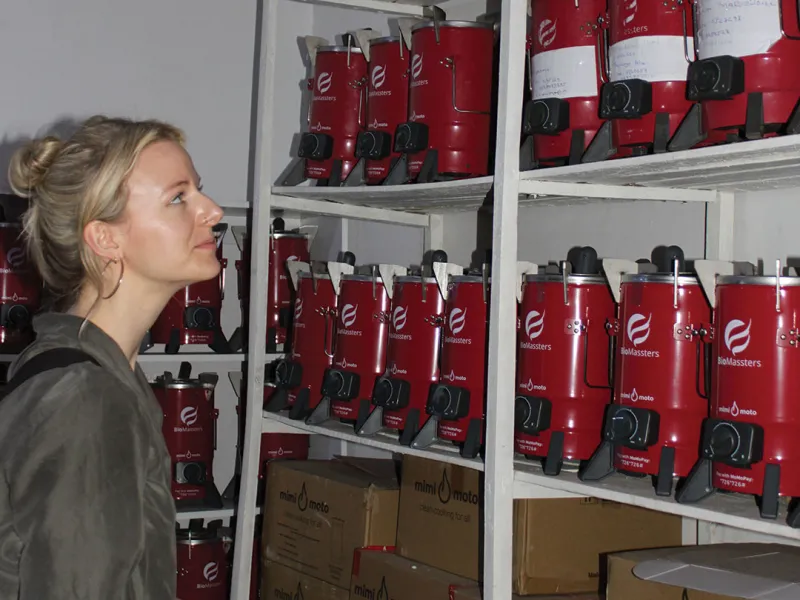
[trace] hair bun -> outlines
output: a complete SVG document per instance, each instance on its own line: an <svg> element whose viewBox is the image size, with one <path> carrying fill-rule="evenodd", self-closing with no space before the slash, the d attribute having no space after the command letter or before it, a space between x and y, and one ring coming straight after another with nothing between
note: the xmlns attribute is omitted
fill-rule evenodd
<svg viewBox="0 0 800 600"><path fill-rule="evenodd" d="M55 160L63 144L61 140L53 135L32 140L16 151L11 158L8 175L10 185L15 194L26 198L31 197L34 191L43 181L50 167Z"/></svg>

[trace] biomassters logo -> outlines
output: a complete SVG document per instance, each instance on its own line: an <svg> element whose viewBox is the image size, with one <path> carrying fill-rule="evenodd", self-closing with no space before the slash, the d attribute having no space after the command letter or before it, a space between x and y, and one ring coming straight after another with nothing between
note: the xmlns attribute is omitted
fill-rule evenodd
<svg viewBox="0 0 800 600"><path fill-rule="evenodd" d="M479 495L472 490L468 489L457 489L451 484L446 467L442 471L441 479L437 482L433 482L423 479L414 481L414 487L415 491L420 493L438 497L441 504L448 504L452 501L466 504L479 505Z"/></svg>
<svg viewBox="0 0 800 600"><path fill-rule="evenodd" d="M296 504L298 509L302 512L309 510L320 513L325 514L329 513L330 508L327 502L310 498L306 488L306 484L304 481L299 492L285 491L281 491L279 495L280 500L289 503Z"/></svg>

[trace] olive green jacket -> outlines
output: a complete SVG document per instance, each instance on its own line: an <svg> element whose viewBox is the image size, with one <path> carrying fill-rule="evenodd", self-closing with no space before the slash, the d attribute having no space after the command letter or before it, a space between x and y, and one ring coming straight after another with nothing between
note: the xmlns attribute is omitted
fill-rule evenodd
<svg viewBox="0 0 800 600"><path fill-rule="evenodd" d="M67 314L49 313L35 317L36 340L11 366L9 377L29 358L45 350L60 347L80 348L95 358L100 366L86 362L41 373L21 385L0 403L0 600L175 600L176 583L175 540L175 507L170 491L170 461L161 430L162 412L140 367L134 371L118 345L101 330L88 322L79 339L78 334L82 319Z"/></svg>

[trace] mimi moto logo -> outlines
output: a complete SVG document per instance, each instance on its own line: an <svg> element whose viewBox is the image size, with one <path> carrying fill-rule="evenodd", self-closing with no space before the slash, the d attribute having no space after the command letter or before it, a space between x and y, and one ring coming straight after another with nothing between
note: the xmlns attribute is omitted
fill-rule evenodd
<svg viewBox="0 0 800 600"><path fill-rule="evenodd" d="M414 481L414 490L419 493L437 497L442 504L447 504L453 501L467 504L478 505L480 501L479 495L472 490L468 489L457 489L451 484L447 469L443 469L441 479L437 482L428 481L424 479Z"/></svg>
<svg viewBox="0 0 800 600"><path fill-rule="evenodd" d="M302 512L309 510L315 512L325 514L329 513L330 508L327 502L310 498L304 481L299 492L281 491L279 495L280 500L289 503L296 504L297 508Z"/></svg>
<svg viewBox="0 0 800 600"><path fill-rule="evenodd" d="M367 600L390 600L389 592L387 587L385 575L383 576L379 588L376 589L362 584L357 584L354 588L354 595L360 598L363 598Z"/></svg>

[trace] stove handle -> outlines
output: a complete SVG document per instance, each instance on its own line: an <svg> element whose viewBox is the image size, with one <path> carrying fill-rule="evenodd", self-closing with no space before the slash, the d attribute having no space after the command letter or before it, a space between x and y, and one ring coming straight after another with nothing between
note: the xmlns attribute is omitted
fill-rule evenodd
<svg viewBox="0 0 800 600"><path fill-rule="evenodd" d="M311 121L311 115L314 96L315 78L311 78L307 80L307 87L310 93L310 97L308 103L307 112L306 117L307 125L310 125Z"/></svg>
<svg viewBox="0 0 800 600"><path fill-rule="evenodd" d="M711 341L711 337L707 328L701 327L698 332L700 337L696 351L696 391L702 399L709 400L711 396L712 347ZM701 359L703 362L703 380L701 383ZM705 340L706 336L708 336L709 340Z"/></svg>
<svg viewBox="0 0 800 600"><path fill-rule="evenodd" d="M439 331L437 365L438 372L441 373L441 362L443 353L444 339L444 325L445 319L443 315L431 315L430 317L426 317L425 320L427 322L435 328L439 329Z"/></svg>
<svg viewBox="0 0 800 600"><path fill-rule="evenodd" d="M451 97L452 107L456 112L466 114L474 114L489 115L490 111L473 110L463 109L459 108L457 102L457 90L456 62L454 57L447 57L440 62L447 68L451 69Z"/></svg>
<svg viewBox="0 0 800 600"><path fill-rule="evenodd" d="M588 326L586 330L586 335L584 335L583 354L584 354L583 377L584 384L589 388L594 389L612 389L613 358L614 354L613 349L615 337L611 336L608 336L609 351L609 360L608 385L594 385L589 382L588 377L589 340Z"/></svg>
<svg viewBox="0 0 800 600"><path fill-rule="evenodd" d="M533 95L534 91L533 80L534 71L533 62L533 51L532 47L533 43L532 36L528 35L526 39L526 63L528 79L528 84L529 90L531 94L531 100L533 100Z"/></svg>
<svg viewBox="0 0 800 600"><path fill-rule="evenodd" d="M213 422L213 447L215 452L217 450L218 430L218 424L219 410L215 408L212 412Z"/></svg>
<svg viewBox="0 0 800 600"><path fill-rule="evenodd" d="M607 83L610 79L610 73L609 69L610 59L609 54L608 31L610 19L608 15L605 14L598 17L598 28L596 40L596 49L598 53L598 76L601 83Z"/></svg>
<svg viewBox="0 0 800 600"><path fill-rule="evenodd" d="M606 322L605 326L609 339L608 379L609 388L613 389L614 385L615 362L617 345L619 332L619 323L617 319L613 319Z"/></svg>
<svg viewBox="0 0 800 600"><path fill-rule="evenodd" d="M226 271L228 260L223 258L220 262L221 264L221 283L220 292L221 300L224 300L225 296L226 276Z"/></svg>
<svg viewBox="0 0 800 600"><path fill-rule="evenodd" d="M334 358L336 350L336 324L337 320L336 309L328 308L325 313L324 353L329 358ZM328 345L329 333L330 335L330 353L328 350ZM332 320L332 325L328 325Z"/></svg>

